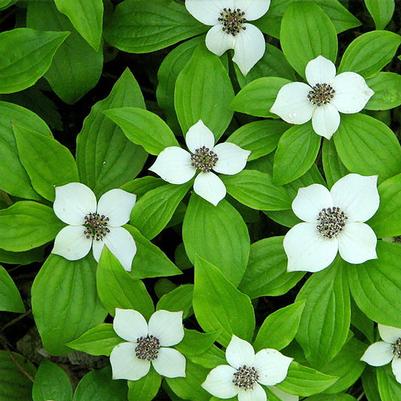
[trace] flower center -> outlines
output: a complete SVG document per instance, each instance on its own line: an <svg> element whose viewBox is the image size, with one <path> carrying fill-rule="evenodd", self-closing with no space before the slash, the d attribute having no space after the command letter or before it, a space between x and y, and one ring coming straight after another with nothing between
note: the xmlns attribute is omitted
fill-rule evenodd
<svg viewBox="0 0 401 401"><path fill-rule="evenodd" d="M228 8L224 8L219 17L218 20L223 26L222 29L225 33L235 36L241 32L241 30L246 30L246 27L244 25L246 21L245 17L245 12L241 11L239 8L235 9Z"/></svg>
<svg viewBox="0 0 401 401"><path fill-rule="evenodd" d="M337 207L330 208L325 208L321 210L318 216L317 221L318 221L317 228L319 234L325 238L330 239L334 238L339 235L346 225L347 217L341 209Z"/></svg>
<svg viewBox="0 0 401 401"><path fill-rule="evenodd" d="M399 358L401 358L401 338L398 338L394 344L392 344L392 348L394 357Z"/></svg>
<svg viewBox="0 0 401 401"><path fill-rule="evenodd" d="M312 87L313 88L309 92L307 97L310 102L315 105L319 107L331 103L329 102L333 99L335 92L335 90L329 85L324 83L322 84L319 83Z"/></svg>
<svg viewBox="0 0 401 401"><path fill-rule="evenodd" d="M191 156L191 162L192 166L204 173L211 171L216 164L218 160L217 154L208 148L204 146L200 148L196 149L194 153Z"/></svg>
<svg viewBox="0 0 401 401"><path fill-rule="evenodd" d="M137 339L137 345L135 349L135 354L138 359L150 361L157 359L159 353L160 347L160 340L152 335L148 335L145 337L141 337Z"/></svg>
<svg viewBox="0 0 401 401"><path fill-rule="evenodd" d="M240 367L239 367L233 376L233 381L232 379L233 384L243 390L252 390L255 384L259 378L259 375L257 371L254 367L249 367L244 365Z"/></svg>
<svg viewBox="0 0 401 401"><path fill-rule="evenodd" d="M401 338L399 338L393 345L393 351L394 357L399 358L401 358Z"/></svg>
<svg viewBox="0 0 401 401"><path fill-rule="evenodd" d="M103 240L103 239L110 231L108 227L109 218L103 215L99 215L98 213L90 213L85 216L83 226L87 229L83 232L87 239L91 238L97 241Z"/></svg>

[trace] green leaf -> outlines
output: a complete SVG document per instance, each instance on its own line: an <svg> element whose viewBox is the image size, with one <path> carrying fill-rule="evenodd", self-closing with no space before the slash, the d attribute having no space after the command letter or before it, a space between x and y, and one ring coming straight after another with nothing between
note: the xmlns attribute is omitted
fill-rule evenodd
<svg viewBox="0 0 401 401"><path fill-rule="evenodd" d="M337 381L337 377L324 374L316 370L299 364L295 362L292 362L289 368L287 378L281 383L277 385L278 388L291 394L296 394L300 396L308 396L319 393L331 386Z"/></svg>
<svg viewBox="0 0 401 401"><path fill-rule="evenodd" d="M0 102L0 136L2 140L0 144L0 159L3 161L0 164L0 188L10 194L18 197L39 200L39 196L32 187L30 179L19 158L13 130L14 122L18 121L19 126L23 127L31 131L35 131L43 136L52 137L50 130L43 120L29 110L11 103L4 102Z"/></svg>
<svg viewBox="0 0 401 401"><path fill-rule="evenodd" d="M330 18L336 29L337 33L340 33L347 30L361 25L360 21L354 16L337 0L314 0ZM280 38L280 30L282 17L290 4L302 0L274 0L271 5L267 13L261 19L256 22L256 25L260 27L262 31L276 38Z"/></svg>
<svg viewBox="0 0 401 401"><path fill-rule="evenodd" d="M81 131L77 138L77 162L81 181L93 189L98 196L109 190L120 186L135 177L142 169L147 157L146 153L142 147L135 145L128 140L118 126L117 126L104 115L103 111L112 108L128 106L145 108L144 100L138 84L131 72L127 68L115 84L109 96L105 99L95 104L85 120Z"/></svg>
<svg viewBox="0 0 401 401"><path fill-rule="evenodd" d="M27 251L45 244L53 240L64 225L55 215L53 211L50 207L31 201L20 201L6 209L0 210L0 247L5 250L16 252Z"/></svg>
<svg viewBox="0 0 401 401"><path fill-rule="evenodd" d="M77 0L73 1L67 0L55 0L55 4L58 10L67 16L75 28L80 34L92 47L96 51L98 51L101 43L103 22L103 0Z"/></svg>
<svg viewBox="0 0 401 401"><path fill-rule="evenodd" d="M399 174L386 180L380 184L378 188L380 197L380 204L379 209L375 215L369 223L369 224L374 230L376 234L379 238L390 237L401 235L401 200L400 196L401 190L401 174Z"/></svg>
<svg viewBox="0 0 401 401"><path fill-rule="evenodd" d="M44 77L49 83L54 92L66 103L71 104L77 101L91 89L96 85L101 75L103 66L103 53L102 48L97 52L77 33L67 17L60 13L53 2L48 1L44 2L27 2L27 25L31 28L43 31L57 31L61 32L70 31L70 35L63 43L57 51L54 57L51 65ZM76 4L76 2L71 2L71 4Z"/></svg>
<svg viewBox="0 0 401 401"><path fill-rule="evenodd" d="M368 110L389 110L401 105L401 76L395 73L389 72L381 72L373 77L368 79L367 82L368 86L375 92L373 96L365 107Z"/></svg>
<svg viewBox="0 0 401 401"><path fill-rule="evenodd" d="M286 59L282 51L270 43L266 45L266 50L261 60L260 59L245 77L241 72L239 68L235 63L234 66L237 80L241 88L242 88L256 79L264 77L279 77L287 79L294 82L296 78L294 71Z"/></svg>
<svg viewBox="0 0 401 401"><path fill-rule="evenodd" d="M353 337L348 341L334 359L333 359L327 364L321 368L321 371L327 374L340 377L335 384L324 391L329 394L334 394L343 391L345 391L353 385L359 378L365 368L365 363L360 360L366 349L366 345Z"/></svg>
<svg viewBox="0 0 401 401"><path fill-rule="evenodd" d="M152 367L148 374L144 377L139 380L135 381L128 381L128 401L152 401L157 394L161 385L162 378Z"/></svg>
<svg viewBox="0 0 401 401"><path fill-rule="evenodd" d="M165 184L166 183L162 179L150 176L145 176L147 177L137 178L121 186L121 189L126 190L126 191L137 195L139 198L145 195L147 192L152 190Z"/></svg>
<svg viewBox="0 0 401 401"><path fill-rule="evenodd" d="M378 368L367 366L362 377L363 390L368 400L369 401L382 401L378 389L378 385L376 375L376 369Z"/></svg>
<svg viewBox="0 0 401 401"><path fill-rule="evenodd" d="M217 341L223 345L227 346L234 334L245 340L250 341L253 335L255 324L255 317L253 307L249 297L241 292L229 281L224 276L218 268L200 257L197 257L195 264L195 283L193 299L193 305L196 317L198 322L204 331L208 332L215 331L219 331Z"/></svg>
<svg viewBox="0 0 401 401"><path fill-rule="evenodd" d="M291 202L288 193L285 188L274 184L270 175L256 170L244 170L240 173L232 176L221 176L222 180L226 186L228 193L235 199L241 203L253 209L260 210L287 210L291 208Z"/></svg>
<svg viewBox="0 0 401 401"><path fill-rule="evenodd" d="M101 305L97 295L96 286L96 264L91 255L83 259L72 262L55 255L50 255L35 278L32 288L32 307L34 318L46 350L53 355L63 355L71 350L65 345L80 336L90 328L102 322L106 316L106 312Z"/></svg>
<svg viewBox="0 0 401 401"><path fill-rule="evenodd" d="M132 211L130 221L146 238L151 239L158 235L167 225L171 219L179 204L183 199L192 184L191 182L181 185L165 184L146 193L136 204Z"/></svg>
<svg viewBox="0 0 401 401"><path fill-rule="evenodd" d="M5 269L0 265L0 311L5 311L9 312L22 313L25 311L25 308L19 292L17 287L14 283L11 277Z"/></svg>
<svg viewBox="0 0 401 401"><path fill-rule="evenodd" d="M388 31L371 31L358 36L347 48L344 53L339 68L339 73L347 71L355 72L365 77L372 77L391 61L401 43L401 36L395 33Z"/></svg>
<svg viewBox="0 0 401 401"><path fill-rule="evenodd" d="M347 169L341 161L335 147L334 141L323 141L322 152L322 162L326 180L329 187L333 186L335 182L350 172Z"/></svg>
<svg viewBox="0 0 401 401"><path fill-rule="evenodd" d="M11 6L12 5L17 1L15 0L0 0L0 8L1 10L6 9L6 8Z"/></svg>
<svg viewBox="0 0 401 401"><path fill-rule="evenodd" d="M191 356L191 361L199 365L207 368L212 369L219 365L223 365L227 364L224 351L216 346L214 345L204 353L197 355Z"/></svg>
<svg viewBox="0 0 401 401"><path fill-rule="evenodd" d="M269 111L276 99L279 90L286 84L290 82L288 79L276 77L262 77L251 82L242 89L235 97L231 103L231 108L235 111L257 117L275 117L277 116Z"/></svg>
<svg viewBox="0 0 401 401"><path fill-rule="evenodd" d="M184 318L188 317L191 313L192 309L193 289L193 284L185 284L180 286L179 286L161 297L157 305L157 310L162 309L172 311L183 311Z"/></svg>
<svg viewBox="0 0 401 401"><path fill-rule="evenodd" d="M351 311L349 291L345 269L349 268L338 257L332 266L312 275L303 287L296 299L305 302L305 306L299 327L297 336L297 340L304 350L306 358L312 365L320 368L335 357L346 343L350 326L351 315Z"/></svg>
<svg viewBox="0 0 401 401"><path fill-rule="evenodd" d="M401 272L398 267L401 256L401 247L396 244L387 243L382 241L378 241L377 248L378 259L372 260L359 265L353 265L349 264L347 267L349 278L349 283L352 295L356 303L361 311L372 320L388 326L401 327L401 317L397 307L393 307L398 304L399 295L401 288Z"/></svg>
<svg viewBox="0 0 401 401"><path fill-rule="evenodd" d="M127 401L127 386L125 381L117 380L112 380L111 368L103 368L105 369L91 371L84 376L77 386L74 396L73 401L93 401L97 399L111 401Z"/></svg>
<svg viewBox="0 0 401 401"><path fill-rule="evenodd" d="M281 137L278 143L278 147L275 154L273 170L273 179L276 184L283 185L293 181L302 176L312 167L318 155L320 149L321 137L313 131L311 123L302 125L291 127Z"/></svg>
<svg viewBox="0 0 401 401"><path fill-rule="evenodd" d="M391 20L395 9L395 4L394 0L364 0L365 5L372 17L375 23L377 29L384 29Z"/></svg>
<svg viewBox="0 0 401 401"><path fill-rule="evenodd" d="M331 394L330 395L324 394L317 395L307 398L307 400L305 401L358 401L354 397L348 394Z"/></svg>
<svg viewBox="0 0 401 401"><path fill-rule="evenodd" d="M252 151L247 161L252 161L269 154L276 148L281 136L288 128L288 124L278 120L262 120L249 123L242 126L235 131L228 137L227 142L233 143L246 150Z"/></svg>
<svg viewBox="0 0 401 401"><path fill-rule="evenodd" d="M43 255L44 251L43 247L38 248L23 252L14 252L6 251L0 248L0 263L4 263L18 265L27 265L35 262L39 262L44 259Z"/></svg>
<svg viewBox="0 0 401 401"><path fill-rule="evenodd" d="M209 372L208 370L198 365L196 365L189 361L187 361L186 368L186 378L166 378L166 382L173 392L182 399L198 401L209 401L210 394L204 390L201 386Z"/></svg>
<svg viewBox="0 0 401 401"><path fill-rule="evenodd" d="M32 185L36 192L49 201L54 201L55 197L55 187L69 183L79 181L77 166L74 158L68 149L57 141L49 137L42 135L18 125L13 126L19 157L22 164L29 175ZM46 158L42 157L46 154Z"/></svg>
<svg viewBox="0 0 401 401"><path fill-rule="evenodd" d="M308 2L294 2L286 10L282 19L280 35L280 41L282 49L288 61L301 77L305 77L305 70L307 63L318 56L322 56L334 62L336 61L338 46L336 30L330 18L316 3Z"/></svg>
<svg viewBox="0 0 401 401"><path fill-rule="evenodd" d="M354 300L352 300L351 305L351 325L364 335L370 342L375 342L375 332L374 325L375 323L368 318L357 306Z"/></svg>
<svg viewBox="0 0 401 401"><path fill-rule="evenodd" d="M390 365L384 366L376 368L377 381L379 393L380 393L381 401L392 401L400 399L401 395L401 389L400 385L396 380L393 373Z"/></svg>
<svg viewBox="0 0 401 401"><path fill-rule="evenodd" d="M174 100L177 116L183 133L187 133L188 129L200 120L212 131L217 139L224 133L231 121L233 114L232 110L228 106L234 97L234 93L229 76L220 58L210 52L202 42L195 50L191 59L178 76L176 83ZM213 74L209 73L213 70Z"/></svg>
<svg viewBox="0 0 401 401"><path fill-rule="evenodd" d="M341 120L341 124L337 132L334 136L334 142L339 156L342 162L348 170L364 175L379 175L381 179L385 179L399 173L401 162L401 147L396 136L390 128L384 123L369 116L361 114L353 115L342 115Z"/></svg>
<svg viewBox="0 0 401 401"><path fill-rule="evenodd" d="M45 360L41 363L35 376L32 392L33 401L45 401L49 400L66 401L71 401L73 394L71 383L67 373L60 367L54 363Z"/></svg>
<svg viewBox="0 0 401 401"><path fill-rule="evenodd" d="M195 330L191 330L185 329L185 335L183 340L176 346L177 350L178 350L186 356L191 357L204 354L206 352L212 347L217 338L219 334L218 332L212 333L202 333Z"/></svg>
<svg viewBox="0 0 401 401"><path fill-rule="evenodd" d="M156 93L157 100L160 107L166 114L168 125L178 132L179 128L178 121L175 110L174 101L174 96L176 81L179 75L191 58L195 50L204 39L201 35L182 43L169 52L160 65L157 76L158 82Z"/></svg>
<svg viewBox="0 0 401 401"><path fill-rule="evenodd" d="M60 131L63 129L63 125L60 113L55 104L39 87L40 85L35 86L16 93L5 95L0 95L0 99L3 99L20 106L24 107L38 115L39 117L44 119L50 127ZM45 129L50 132L49 128ZM19 120L19 125L22 125Z"/></svg>
<svg viewBox="0 0 401 401"><path fill-rule="evenodd" d="M276 311L268 316L264 321L258 332L257 336L254 343L254 347L256 351L266 348L272 348L280 350L289 345L295 337L297 333L302 314L305 304L304 302L296 302Z"/></svg>
<svg viewBox="0 0 401 401"><path fill-rule="evenodd" d="M124 341L115 333L112 324L103 323L90 329L84 333L77 339L66 344L68 347L75 350L84 352L91 355L98 356L109 356L114 347Z"/></svg>
<svg viewBox="0 0 401 401"><path fill-rule="evenodd" d="M298 179L286 185L285 187L290 195L291 199L294 199L297 194L299 189L310 185L316 183L326 185L326 183L321 174L318 168L315 163L308 172ZM292 210L287 210L289 211L265 212L269 218L278 223L287 227L291 227L297 224L301 221L293 212ZM273 161L269 160L269 164L268 171L272 170L272 162Z"/></svg>
<svg viewBox="0 0 401 401"><path fill-rule="evenodd" d="M116 308L127 309L135 309L148 319L154 310L153 302L143 282L135 279L127 272L123 268L117 258L109 250L106 245L103 250L99 261L96 275L97 291L100 299L103 305L109 313L113 316Z"/></svg>
<svg viewBox="0 0 401 401"><path fill-rule="evenodd" d="M299 282L305 274L301 272L287 272L287 257L282 246L283 237L271 237L259 241L252 244L249 259L249 263L242 281L239 288L253 299L263 296L277 296L285 294Z"/></svg>
<svg viewBox="0 0 401 401"><path fill-rule="evenodd" d="M70 33L64 32L58 32L38 31L27 28L18 28L12 30L0 33L0 54L4 55L0 61L0 93L10 93L17 92L32 86L46 73L50 66L53 58L57 50Z"/></svg>
<svg viewBox="0 0 401 401"><path fill-rule="evenodd" d="M250 242L248 230L246 225L238 211L225 200L222 200L216 207L194 194L193 194L190 199L183 223L182 234L186 252L190 260L194 263L197 255L218 267L230 281L236 285L240 282L245 270L248 260L250 248Z"/></svg>
<svg viewBox="0 0 401 401"><path fill-rule="evenodd" d="M18 354L5 351L0 351L0 401L32 401L32 383L35 372L33 365ZM21 370L22 368L32 379L31 381Z"/></svg>
<svg viewBox="0 0 401 401"><path fill-rule="evenodd" d="M172 131L164 121L154 113L142 109L131 107L124 107L105 111L105 115L122 129L127 138L132 142L143 147L149 154L157 155L167 147L179 145Z"/></svg>
<svg viewBox="0 0 401 401"><path fill-rule="evenodd" d="M130 53L148 53L165 48L183 40L202 33L206 31L208 27L198 22L191 16L183 5L171 0L154 0L150 2L141 0L126 0L117 6L111 20L105 29L105 38L111 45L123 51Z"/></svg>
<svg viewBox="0 0 401 401"><path fill-rule="evenodd" d="M137 252L133 261L132 270L132 276L137 279L172 276L182 274L182 273L159 248L144 237L135 227L127 225L125 227L133 236L137 246Z"/></svg>

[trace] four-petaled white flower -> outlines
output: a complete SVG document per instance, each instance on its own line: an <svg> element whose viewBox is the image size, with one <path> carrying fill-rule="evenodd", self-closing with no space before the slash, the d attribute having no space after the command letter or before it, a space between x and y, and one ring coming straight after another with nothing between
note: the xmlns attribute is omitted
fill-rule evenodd
<svg viewBox="0 0 401 401"><path fill-rule="evenodd" d="M275 349L263 349L255 354L252 345L234 335L231 340L226 350L226 359L229 365L220 365L210 371L202 386L207 391L215 397L223 399L228 399L237 396L239 401L267 401L266 393L261 384L267 386L273 386L282 382L287 376L288 370L293 359L285 356ZM284 393L292 400L297 399L297 397L291 396ZM273 392L279 392L279 389L273 389ZM283 394L280 390L280 398Z"/></svg>
<svg viewBox="0 0 401 401"><path fill-rule="evenodd" d="M157 174L164 180L173 184L182 184L189 181L199 172L194 182L194 191L200 196L211 203L216 206L226 195L226 188L222 181L212 170L219 173L230 175L235 175L244 169L248 158L251 152L243 149L236 145L228 142L215 145L215 139L213 133L204 125L201 120L188 130L185 138L186 144L190 152L176 146L168 147L159 154L155 162L149 169Z"/></svg>
<svg viewBox="0 0 401 401"><path fill-rule="evenodd" d="M336 76L336 67L332 62L321 55L307 63L305 73L308 84L300 82L288 83L281 88L273 105L271 111L279 116L288 123L297 124L303 124L312 119L312 125L315 132L329 140L337 130L340 124L340 113L351 114L360 112L365 106L374 93L367 85L363 77L353 72L343 72Z"/></svg>
<svg viewBox="0 0 401 401"><path fill-rule="evenodd" d="M234 54L233 61L237 64L243 75L246 75L263 56L266 48L265 40L261 31L253 25L246 22L261 18L268 11L270 4L270 0L186 0L185 3L187 9L191 15L202 23L213 27L206 34L206 46L213 53L220 56L230 49L234 49Z"/></svg>
<svg viewBox="0 0 401 401"><path fill-rule="evenodd" d="M377 238L374 232L365 222L375 214L379 206L380 201L377 186L377 176L363 176L356 174L349 174L336 182L330 191L322 185L316 184L300 189L292 204L292 208L297 217L304 221L296 225L287 232L284 239L284 248L288 258L287 271L302 271L317 272L329 266L333 261L339 251L341 257L346 261L353 264L359 264L371 259L377 258L376 249Z"/></svg>
<svg viewBox="0 0 401 401"><path fill-rule="evenodd" d="M112 189L101 196L98 203L92 190L82 183L71 183L55 188L55 201L53 206L54 212L58 218L68 225L57 234L52 252L69 260L77 260L86 256L92 247L94 259L98 262L105 244L127 271L131 271L131 265L136 252L136 244L130 233L122 226L129 221L131 211L136 202L136 195L132 194L120 189Z"/></svg>
<svg viewBox="0 0 401 401"><path fill-rule="evenodd" d="M132 310L117 309L113 323L113 327L118 336L127 341L120 344L113 348L110 357L113 379L124 379L134 381L138 380L147 375L152 365L156 372L163 376L170 378L185 377L186 361L184 356L178 351L170 347L175 345L181 342L184 336L184 330L182 322L182 312L172 312L161 310L154 312L147 323L145 319L138 311Z"/></svg>
<svg viewBox="0 0 401 401"><path fill-rule="evenodd" d="M361 359L363 361L372 366L376 367L385 365L392 361L392 371L397 381L401 384L401 329L389 326L378 324L379 333L383 341L380 341L370 345L365 352Z"/></svg>

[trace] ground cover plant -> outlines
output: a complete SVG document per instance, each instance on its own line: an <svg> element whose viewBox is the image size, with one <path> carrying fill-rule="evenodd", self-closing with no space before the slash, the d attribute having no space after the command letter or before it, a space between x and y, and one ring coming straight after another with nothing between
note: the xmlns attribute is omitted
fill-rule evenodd
<svg viewBox="0 0 401 401"><path fill-rule="evenodd" d="M0 0L0 401L216 401L221 399L245 401L401 401L401 112L401 2L394 0Z"/></svg>

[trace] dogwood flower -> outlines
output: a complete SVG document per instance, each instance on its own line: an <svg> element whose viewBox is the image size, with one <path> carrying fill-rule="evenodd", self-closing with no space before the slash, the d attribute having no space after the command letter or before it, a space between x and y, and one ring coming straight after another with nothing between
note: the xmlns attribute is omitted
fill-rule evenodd
<svg viewBox="0 0 401 401"><path fill-rule="evenodd" d="M266 393L261 384L267 386L273 386L282 382L287 376L288 370L293 359L282 355L279 351L272 349L263 349L255 354L252 345L234 335L231 340L226 350L226 359L229 365L220 365L210 371L202 385L204 389L217 398L228 399L237 396L239 401L267 401ZM274 392L282 394L287 394L275 388Z"/></svg>
<svg viewBox="0 0 401 401"><path fill-rule="evenodd" d="M145 319L138 311L132 310L117 309L113 323L113 327L118 336L127 341L114 347L110 356L110 361L112 368L113 379L123 379L135 381L147 375L152 364L157 373L168 378L185 377L186 361L184 356L178 351L170 347L181 342L184 336L184 330L182 322L182 312L172 312L161 310L154 312L147 323Z"/></svg>
<svg viewBox="0 0 401 401"><path fill-rule="evenodd" d="M112 189L101 196L98 203L94 192L84 184L74 182L55 188L54 212L58 218L68 225L57 234L52 252L69 260L77 260L86 256L92 250L95 260L98 261L105 244L127 271L131 271L131 266L136 250L136 245L131 235L125 228L121 227L129 221L131 211L136 201L136 195L132 194L120 189Z"/></svg>
<svg viewBox="0 0 401 401"><path fill-rule="evenodd" d="M230 49L234 49L234 54L233 61L237 64L243 75L246 75L263 56L265 51L266 46L264 37L261 31L257 27L247 22L261 18L268 11L270 4L270 0L186 0L185 5L190 14L199 21L204 24L212 27L208 32L206 36L206 47L213 53L220 56Z"/></svg>
<svg viewBox="0 0 401 401"><path fill-rule="evenodd" d="M365 352L361 359L363 361L374 367L383 366L392 361L392 371L397 381L401 384L401 329L389 326L378 324L379 333L382 340L383 340L370 345Z"/></svg>
<svg viewBox="0 0 401 401"><path fill-rule="evenodd" d="M194 183L194 191L200 196L211 203L216 206L226 195L226 188L222 181L212 170L219 173L230 175L235 175L244 169L248 158L251 152L244 150L238 146L228 142L215 145L215 139L213 133L206 127L201 120L188 130L185 138L186 144L190 152L176 146L168 147L159 154L155 162L149 169L160 176L164 180L173 184L182 184L191 180L197 172L199 173L196 177Z"/></svg>
<svg viewBox="0 0 401 401"><path fill-rule="evenodd" d="M316 272L322 270L331 264L339 251L341 257L346 261L353 264L359 264L371 259L377 258L376 249L377 238L373 230L364 222L368 220L376 213L380 201L377 186L377 176L363 176L356 174L349 174L336 182L330 190L319 184L313 184L305 188L300 189L292 204L292 208L297 217L304 221L296 225L287 232L284 239L284 249L288 258L287 270Z"/></svg>
<svg viewBox="0 0 401 401"><path fill-rule="evenodd" d="M300 82L288 83L281 88L270 111L279 116L285 121L292 124L303 124L312 119L312 125L315 132L329 140L337 130L340 124L340 113L351 114L360 112L365 106L374 93L367 85L363 77L353 72L343 72L336 76L336 67L332 62L321 55L307 63L305 73L308 84Z"/></svg>

